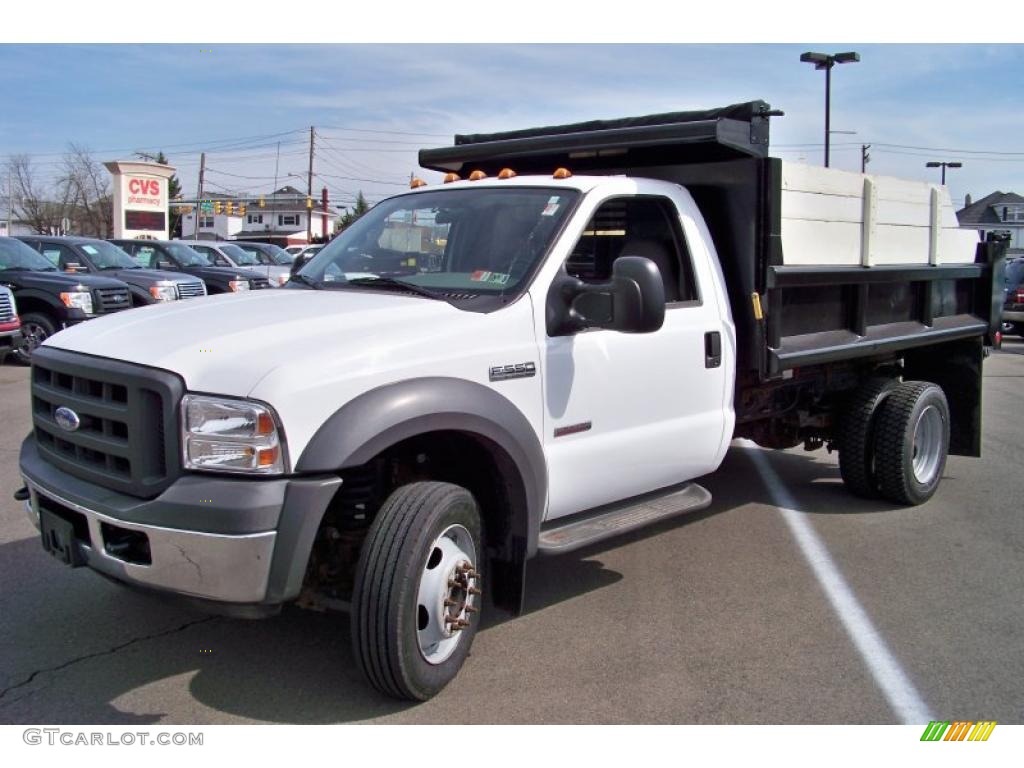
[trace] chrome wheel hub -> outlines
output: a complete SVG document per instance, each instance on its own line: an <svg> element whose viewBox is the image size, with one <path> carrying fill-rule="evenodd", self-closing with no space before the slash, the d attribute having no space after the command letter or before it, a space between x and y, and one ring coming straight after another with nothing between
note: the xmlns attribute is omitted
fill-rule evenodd
<svg viewBox="0 0 1024 768"><path fill-rule="evenodd" d="M481 578L474 565L477 555L472 537L467 529L460 525L453 525L444 530L430 548L420 579L417 606L417 639L421 654L428 663L441 664L451 656L461 640L462 632L470 623L471 615L479 610L481 591Z"/></svg>
<svg viewBox="0 0 1024 768"><path fill-rule="evenodd" d="M928 485L934 480L939 468L942 452L942 444L943 426L942 417L938 409L930 405L921 412L914 429L913 450L913 472L916 479L921 484Z"/></svg>

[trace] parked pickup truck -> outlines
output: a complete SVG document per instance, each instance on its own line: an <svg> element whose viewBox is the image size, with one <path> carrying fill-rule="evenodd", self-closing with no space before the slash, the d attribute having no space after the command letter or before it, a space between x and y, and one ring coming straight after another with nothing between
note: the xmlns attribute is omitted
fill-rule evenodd
<svg viewBox="0 0 1024 768"><path fill-rule="evenodd" d="M64 271L77 274L99 274L123 281L130 287L133 306L141 306L207 295L203 281L181 273L146 269L141 266L119 247L105 240L83 237L54 237L42 235L32 235L18 238L38 251L55 266Z"/></svg>
<svg viewBox="0 0 1024 768"><path fill-rule="evenodd" d="M13 355L22 362L28 362L37 347L60 330L93 318L111 314L131 307L130 291L125 283L110 278L85 275L68 275L60 271L31 247L13 237L0 237L0 286L5 286L13 292L20 309L22 337Z"/></svg>
<svg viewBox="0 0 1024 768"><path fill-rule="evenodd" d="M204 255L194 250L182 241L166 241L117 239L110 241L125 251L144 268L186 273L205 282L208 294L232 293L269 288L269 280L249 270L216 266Z"/></svg>
<svg viewBox="0 0 1024 768"><path fill-rule="evenodd" d="M37 351L32 378L33 430L19 454L27 511L56 558L132 585L190 597L236 615L265 615L288 603L349 610L354 657L373 686L394 697L427 700L453 679L468 655L484 604L517 613L523 606L526 562L537 555L565 553L629 530L712 504L711 494L693 480L716 470L735 436L771 448L838 448L841 475L853 493L911 505L928 501L940 483L948 453L977 457L981 442L981 371L987 345L998 343L1004 246L958 229L945 187L791 164L768 156L769 105L755 102L726 108L456 138L455 146L421 151L420 163L448 176L381 202L330 243L282 289L229 296L181 310L171 305L66 331Z"/></svg>
<svg viewBox="0 0 1024 768"><path fill-rule="evenodd" d="M10 289L0 285L0 364L2 364L7 355L21 344L22 332L15 299Z"/></svg>

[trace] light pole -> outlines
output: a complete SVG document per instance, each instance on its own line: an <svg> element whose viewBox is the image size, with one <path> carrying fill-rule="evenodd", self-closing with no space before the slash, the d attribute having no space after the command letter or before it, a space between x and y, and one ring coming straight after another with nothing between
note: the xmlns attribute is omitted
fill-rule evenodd
<svg viewBox="0 0 1024 768"><path fill-rule="evenodd" d="M805 52L800 57L801 62L814 64L816 70L826 70L825 121L825 139L824 166L829 168L830 151L830 107L831 71L834 65L861 61L858 52L845 52L832 55L812 52Z"/></svg>
<svg viewBox="0 0 1024 768"><path fill-rule="evenodd" d="M925 163L927 168L936 168L941 167L941 183L944 187L946 183L946 168L962 168L962 162L929 161Z"/></svg>

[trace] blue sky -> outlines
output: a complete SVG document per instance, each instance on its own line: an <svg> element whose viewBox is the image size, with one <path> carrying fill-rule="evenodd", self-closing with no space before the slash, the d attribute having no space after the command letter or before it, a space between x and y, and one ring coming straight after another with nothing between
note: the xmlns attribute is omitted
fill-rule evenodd
<svg viewBox="0 0 1024 768"><path fill-rule="evenodd" d="M309 125L316 126L322 150L316 157L317 189L326 184L340 203L362 188L374 200L401 188L416 168L416 148L449 144L451 134L716 106L760 98L787 113L772 123L773 155L820 164L822 151L824 75L797 60L803 50L858 50L863 61L835 68L833 80L833 129L856 131L856 135L834 135L833 166L859 171L860 143L873 143L871 172L935 181L938 171L924 169L925 160L960 160L965 168L949 172L948 181L956 204L969 192L977 198L996 189L1024 192L1024 112L1020 104L1024 45L836 45L813 41L792 45L237 45L0 45L0 160L13 153L32 154L42 177L56 176L61 152L70 141L91 147L99 160L131 156L133 151L163 149L177 167L186 191L195 192L199 150L208 150L209 191L269 191L275 180L276 142L281 141L278 183L305 184L287 174L305 174ZM1002 157L964 151L1008 153Z"/></svg>

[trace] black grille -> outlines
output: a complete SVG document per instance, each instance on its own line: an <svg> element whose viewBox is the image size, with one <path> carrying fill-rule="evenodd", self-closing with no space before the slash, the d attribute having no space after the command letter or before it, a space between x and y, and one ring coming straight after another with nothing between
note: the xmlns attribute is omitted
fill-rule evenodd
<svg viewBox="0 0 1024 768"><path fill-rule="evenodd" d="M252 290L266 289L270 287L270 283L268 279L264 278L252 278L250 281L251 286L250 286Z"/></svg>
<svg viewBox="0 0 1024 768"><path fill-rule="evenodd" d="M106 288L94 289L94 295L96 303L95 310L97 314L102 314L114 312L132 307L130 292L127 286L124 288Z"/></svg>
<svg viewBox="0 0 1024 768"><path fill-rule="evenodd" d="M184 390L183 382L176 376L162 370L41 347L32 357L32 412L36 438L41 455L52 464L77 477L107 488L143 498L151 498L159 494L177 478L181 471L178 446L177 410ZM61 406L70 409L78 418L78 428L68 431L57 423L56 412Z"/></svg>

